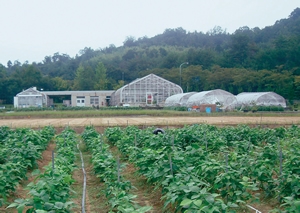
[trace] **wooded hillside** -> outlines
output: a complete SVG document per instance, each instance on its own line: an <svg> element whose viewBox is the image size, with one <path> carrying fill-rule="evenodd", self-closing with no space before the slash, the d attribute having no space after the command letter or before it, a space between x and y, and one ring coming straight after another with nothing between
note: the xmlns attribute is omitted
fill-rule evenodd
<svg viewBox="0 0 300 213"><path fill-rule="evenodd" d="M163 33L150 38L145 37L136 39L132 37L127 37L122 46L118 47L111 45L103 49L95 50L89 47L85 47L74 57L64 54L56 53L52 56L46 56L42 62L30 64L26 63L22 64L18 61L8 61L5 66L0 64L0 104L12 104L13 96L25 89L35 86L39 89L48 90L95 90L116 89L137 78L153 73L173 82L179 85L180 79L179 65L186 61L190 63L182 65L182 87L185 92L215 89L223 89L235 94L242 92L273 91L285 97L291 103L300 97L300 8L296 8L287 19L277 20L274 25L266 27L262 29L256 28L251 29L247 26L241 27L231 34L217 26L208 32L188 32L181 27L174 29L166 29Z"/></svg>

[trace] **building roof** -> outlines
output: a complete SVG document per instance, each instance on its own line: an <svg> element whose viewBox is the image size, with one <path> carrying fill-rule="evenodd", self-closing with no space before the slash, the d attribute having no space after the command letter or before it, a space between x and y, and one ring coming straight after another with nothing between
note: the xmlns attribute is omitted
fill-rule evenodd
<svg viewBox="0 0 300 213"><path fill-rule="evenodd" d="M44 94L53 96L58 95L75 95L75 94L79 95L83 95L100 94L110 94L114 92L114 90L93 90L89 91L43 91L42 93Z"/></svg>
<svg viewBox="0 0 300 213"><path fill-rule="evenodd" d="M37 87L33 87L29 88L21 92L16 95L17 97L26 96L42 96L42 93L35 88Z"/></svg>

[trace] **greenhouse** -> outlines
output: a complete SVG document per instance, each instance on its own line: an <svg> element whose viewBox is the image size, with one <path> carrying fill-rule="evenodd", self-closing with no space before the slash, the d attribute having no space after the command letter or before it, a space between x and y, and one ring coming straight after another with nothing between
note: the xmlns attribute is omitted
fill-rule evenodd
<svg viewBox="0 0 300 213"><path fill-rule="evenodd" d="M191 96L197 93L198 92L190 92L188 93L182 93L171 96L166 99L165 103L165 107L180 106L186 106L187 101L189 98Z"/></svg>
<svg viewBox="0 0 300 213"><path fill-rule="evenodd" d="M113 106L154 106L152 105L160 106L164 105L166 99L170 96L183 92L180 86L158 76L153 74L150 74L142 78L137 79L134 81L126 85L114 92L111 96L110 105Z"/></svg>
<svg viewBox="0 0 300 213"><path fill-rule="evenodd" d="M189 107L199 106L205 104L215 104L221 109L227 110L228 109L234 109L236 105L237 101L236 97L232 94L226 91L219 89L215 89L217 90L203 91L195 94L189 97L186 106Z"/></svg>
<svg viewBox="0 0 300 213"><path fill-rule="evenodd" d="M40 107L44 107L43 106L47 105L47 97L42 92L38 91L36 87L32 87L30 88L25 90L17 94L14 98L14 107L17 108Z"/></svg>
<svg viewBox="0 0 300 213"><path fill-rule="evenodd" d="M239 106L255 106L253 105L260 106L280 106L284 108L286 108L286 103L285 99L281 96L273 92L244 92L242 93L241 93L236 96L237 100Z"/></svg>

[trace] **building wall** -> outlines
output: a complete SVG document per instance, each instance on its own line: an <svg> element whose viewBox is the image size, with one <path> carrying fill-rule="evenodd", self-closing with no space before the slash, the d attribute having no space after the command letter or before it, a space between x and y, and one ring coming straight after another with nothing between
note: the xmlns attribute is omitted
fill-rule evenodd
<svg viewBox="0 0 300 213"><path fill-rule="evenodd" d="M111 96L111 95L113 91L103 92L98 91L100 92L95 91L91 92L84 92L86 93L78 92L78 94L75 90L74 92L71 96L71 105L74 106L78 106L77 101L79 99L85 98L84 99L84 106L87 107L103 107L107 106L107 99L106 101L107 96Z"/></svg>
<svg viewBox="0 0 300 213"><path fill-rule="evenodd" d="M78 105L77 102L78 97L80 97L80 106L93 107L91 106L98 107L102 107L107 106L107 97L110 97L114 90L100 91L42 91L44 92L37 91L35 87L32 87L16 95L14 99L14 103L15 107L24 107L45 106L49 107L53 105L53 96L71 96L70 104L73 107Z"/></svg>
<svg viewBox="0 0 300 213"><path fill-rule="evenodd" d="M20 108L35 107L42 107L43 105L43 97L41 96L21 96L17 97L18 99L18 106L16 107Z"/></svg>
<svg viewBox="0 0 300 213"><path fill-rule="evenodd" d="M37 107L42 107L46 105L46 96L44 95L39 91L38 91L36 87L32 87L19 93L14 97L14 107L18 108Z"/></svg>

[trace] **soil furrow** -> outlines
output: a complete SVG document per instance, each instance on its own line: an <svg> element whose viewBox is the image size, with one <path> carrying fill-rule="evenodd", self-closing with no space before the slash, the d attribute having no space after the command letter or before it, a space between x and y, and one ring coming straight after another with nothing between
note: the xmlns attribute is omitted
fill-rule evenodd
<svg viewBox="0 0 300 213"><path fill-rule="evenodd" d="M28 192L29 192L26 188L26 187L30 182L34 181L35 177L36 176L31 175L32 171L28 171L27 175L27 180L22 180L18 186L15 192L13 192L8 200L9 203L11 203L15 200L19 198L20 198L24 199L29 197ZM55 148L55 143L50 142L48 146L45 151L42 152L42 158L37 161L38 165L38 169L42 172L44 172L45 169L43 168L46 166L51 162L52 158L52 152ZM6 209L6 208L7 205L0 208L0 212L11 213L16 212L16 210L14 209Z"/></svg>
<svg viewBox="0 0 300 213"><path fill-rule="evenodd" d="M84 144L80 144L79 148L82 152L86 174L86 187L85 210L86 213L107 213L109 210L105 196L102 192L104 188L104 184L100 182L100 179L96 177L93 171L93 167L91 161L91 155L86 148ZM76 162L78 169L74 170L73 177L76 182L71 186L76 193L73 200L76 206L72 210L72 212L77 213L81 212L82 195L83 183L83 174L81 166L81 162L79 153Z"/></svg>

